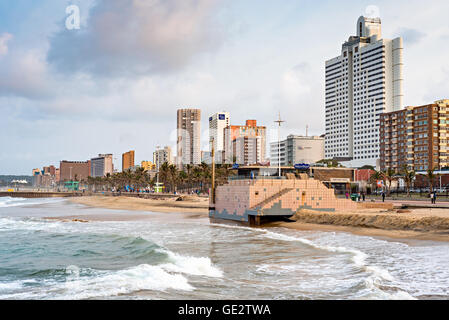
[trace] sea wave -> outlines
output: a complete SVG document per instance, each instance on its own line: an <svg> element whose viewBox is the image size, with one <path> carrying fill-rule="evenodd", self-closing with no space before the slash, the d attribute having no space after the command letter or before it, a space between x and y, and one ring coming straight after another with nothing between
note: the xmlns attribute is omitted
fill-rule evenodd
<svg viewBox="0 0 449 320"><path fill-rule="evenodd" d="M357 249L349 248L341 246L331 246L318 244L308 239L288 235L275 232L261 228L252 228L240 226L223 225L219 224L214 224L212 225L227 228L241 229L259 233L263 237L275 240L294 242L298 242L311 247L329 252L348 254L352 255L351 260L356 267L370 274L364 281L366 288L381 293L381 296L387 296L393 299L416 299L406 292L398 289L392 295L391 293L382 291L381 287L382 281L393 282L394 278L387 270L378 266L369 265L367 262L369 256L364 252ZM265 271L267 267L265 264L259 271Z"/></svg>
<svg viewBox="0 0 449 320"><path fill-rule="evenodd" d="M167 254L169 259L170 263L164 264L160 266L168 271L188 274L201 276L214 277L219 278L223 277L223 272L219 268L214 266L211 261L209 257L199 257L183 256L170 251L165 249L156 250Z"/></svg>
<svg viewBox="0 0 449 320"><path fill-rule="evenodd" d="M66 261L77 262L90 266L92 268L81 268L73 263L65 268L51 268L53 262L50 255L50 263L19 268L16 275L22 277L22 282L0 282L0 299L80 299L101 298L128 294L145 290L161 291L170 290L191 291L196 288L189 283L188 275L216 278L222 278L223 272L214 265L209 257L195 257L173 252L166 248L153 242L134 235L112 234L98 234L94 228L80 233L76 225L65 223L34 218L0 218L0 231L26 231L20 235L26 238L28 230L45 232L33 233L32 236L39 237L39 243L45 243L51 255L57 255ZM23 285L23 281L38 281L32 289ZM24 248L28 250L33 243L23 243ZM108 269L102 269L102 265Z"/></svg>
<svg viewBox="0 0 449 320"><path fill-rule="evenodd" d="M0 218L0 230L26 230L31 231L44 230L48 231L57 230L61 230L62 222L56 221L52 221L52 222L38 218L9 218L3 217L5 218Z"/></svg>
<svg viewBox="0 0 449 320"><path fill-rule="evenodd" d="M0 208L6 208L10 207L23 206L34 205L52 203L65 201L65 199L63 198L27 198L15 197L11 197L7 196L9 197L0 197Z"/></svg>
<svg viewBox="0 0 449 320"><path fill-rule="evenodd" d="M78 267L72 265L67 267L67 280L63 282L57 282L53 280L47 280L41 283L41 287L38 291L34 290L23 290L11 292L12 289L23 289L22 283L14 282L4 285L4 290L0 290L0 299L48 299L75 300L116 296L144 290L151 290L162 291L170 289L186 291L190 291L194 289L188 282L187 278L179 274L173 274L166 271L161 267L145 264L122 270L114 271L105 271L81 269L77 271ZM87 273L92 276L87 277L79 276L79 273Z"/></svg>

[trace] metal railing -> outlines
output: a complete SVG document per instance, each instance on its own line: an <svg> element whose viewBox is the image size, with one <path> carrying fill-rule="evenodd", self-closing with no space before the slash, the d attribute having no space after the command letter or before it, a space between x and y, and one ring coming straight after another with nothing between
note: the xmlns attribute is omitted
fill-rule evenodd
<svg viewBox="0 0 449 320"><path fill-rule="evenodd" d="M280 176L256 176L252 177L248 176L231 176L227 179L230 181L241 180L286 180L287 178L283 176L279 177Z"/></svg>

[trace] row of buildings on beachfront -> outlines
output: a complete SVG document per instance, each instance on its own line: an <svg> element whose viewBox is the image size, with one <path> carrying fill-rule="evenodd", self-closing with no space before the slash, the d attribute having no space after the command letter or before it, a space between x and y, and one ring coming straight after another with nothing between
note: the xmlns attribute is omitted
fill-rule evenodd
<svg viewBox="0 0 449 320"><path fill-rule="evenodd" d="M403 41L401 37L390 40L382 38L381 20L376 18L359 17L356 27L356 34L343 43L340 55L325 62L325 134L318 136L306 136L290 135L285 139L268 143L266 126L258 125L257 120L247 120L244 125L231 124L230 112L216 112L208 117L209 137L209 150L201 150L201 110L194 108L177 109L176 142L176 151L168 146L163 148L157 147L153 154L153 161L142 161L140 165L146 171L157 173L162 163L175 164L179 169L186 165L197 165L203 162L210 164L212 145L215 152L215 163L222 164L289 166L300 163L313 164L322 159L332 159L347 167L358 168L369 165L381 170L392 169L399 172L405 165L416 171L449 168L448 132L449 120L449 100L439 100L429 105L404 107L404 80ZM59 169L52 166L32 170L37 182L45 184L73 179L104 176L114 172L113 154L102 154L87 161L61 161ZM134 150L122 154L122 171L136 169Z"/></svg>
<svg viewBox="0 0 449 320"><path fill-rule="evenodd" d="M201 151L201 109L178 109L177 114L177 154L175 163L179 167L188 164L199 164L203 162L210 164L212 161L211 152L214 148L215 158L215 164L237 164L242 165L265 164L278 164L278 146L281 145L281 165L293 165L297 163L314 163L324 158L324 137L290 135L283 141L271 143L267 153L267 126L259 126L256 120L246 120L245 125L231 125L230 112L219 112L209 116L209 151Z"/></svg>

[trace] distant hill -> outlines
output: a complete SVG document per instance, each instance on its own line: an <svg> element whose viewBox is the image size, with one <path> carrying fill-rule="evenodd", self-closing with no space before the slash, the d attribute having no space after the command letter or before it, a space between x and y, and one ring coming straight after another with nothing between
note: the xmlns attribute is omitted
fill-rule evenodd
<svg viewBox="0 0 449 320"><path fill-rule="evenodd" d="M32 176L24 175L0 175L0 186L4 186L8 185L14 180L26 180L29 184L30 186L32 183Z"/></svg>

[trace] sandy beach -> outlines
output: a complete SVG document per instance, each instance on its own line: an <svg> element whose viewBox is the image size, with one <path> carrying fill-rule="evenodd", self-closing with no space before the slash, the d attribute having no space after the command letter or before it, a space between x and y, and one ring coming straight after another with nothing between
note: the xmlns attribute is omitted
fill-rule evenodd
<svg viewBox="0 0 449 320"><path fill-rule="evenodd" d="M142 211L146 211L166 213L170 213L174 212L181 213L197 213L207 215L209 203L208 198L204 198L195 196L183 196L183 201L176 201L176 198L172 198L163 200L156 200L139 198L122 196L117 197L97 196L91 196L87 197L79 197L70 199L71 202L81 204L92 207L121 210Z"/></svg>
<svg viewBox="0 0 449 320"><path fill-rule="evenodd" d="M410 240L414 239L419 240L449 241L449 209L412 209L408 210L364 209L357 211L328 213L303 210L291 219L295 222L275 222L262 227L282 227L299 230L332 231L348 232L359 235ZM185 196L182 202L175 199L157 200L145 199L121 196L119 197L91 196L93 197L82 197L70 199L69 201L91 207L145 212L146 211L165 213L173 213L184 214L186 218L207 217L208 209L208 199L194 196ZM133 220L146 219L145 215L139 214L121 215L111 217L103 217L108 220ZM81 222L86 222L90 220L102 220L101 216L75 216L70 218L77 219Z"/></svg>

